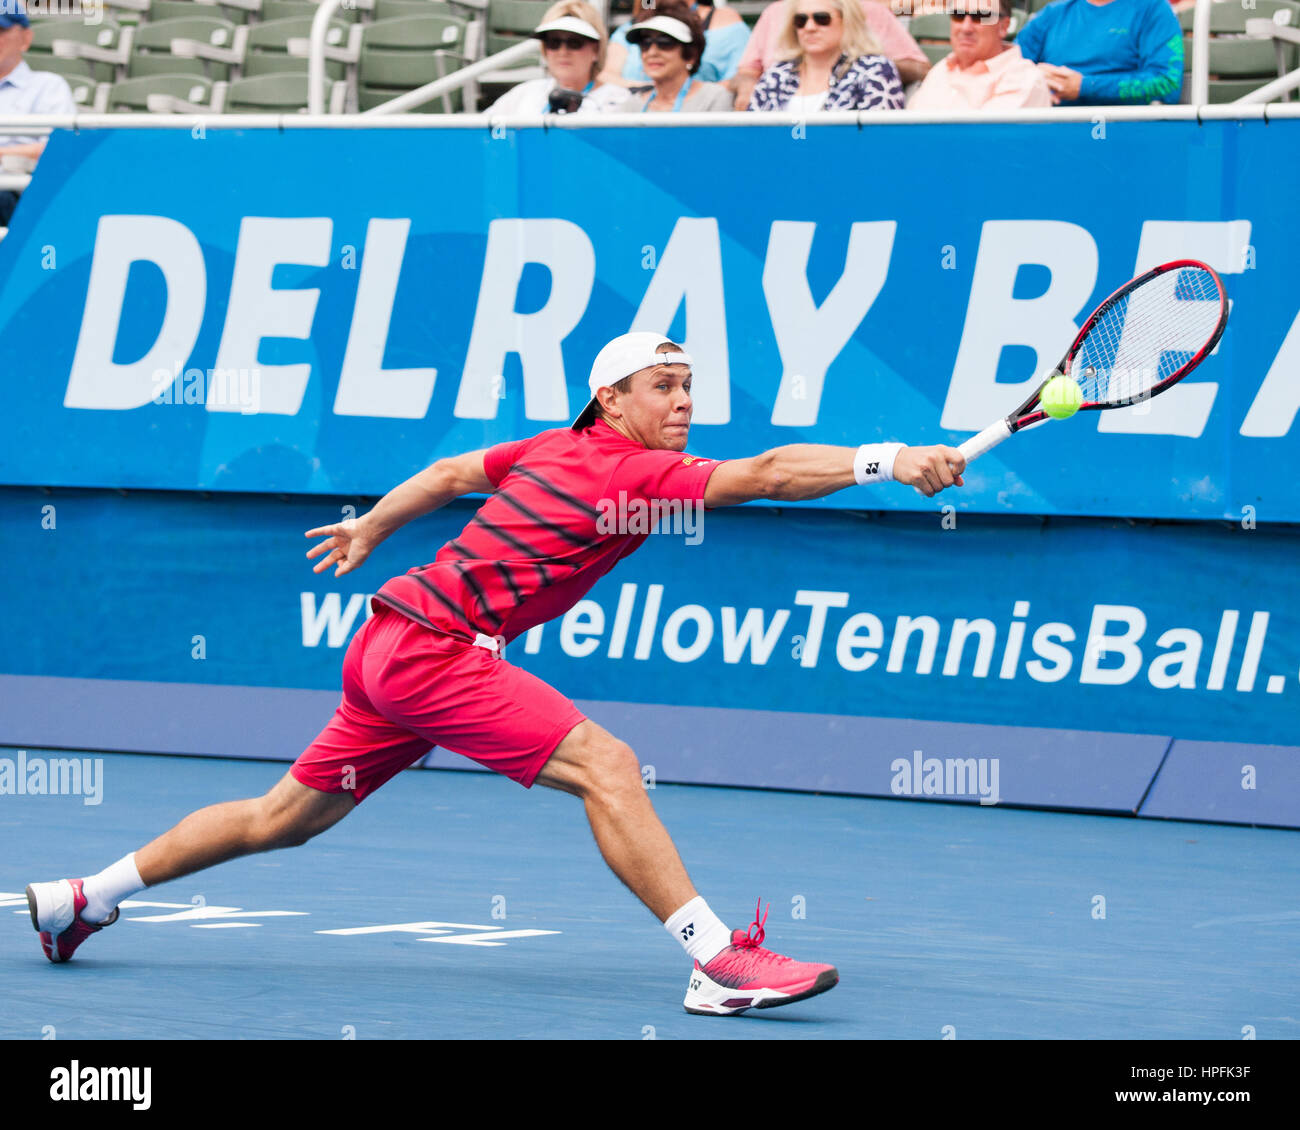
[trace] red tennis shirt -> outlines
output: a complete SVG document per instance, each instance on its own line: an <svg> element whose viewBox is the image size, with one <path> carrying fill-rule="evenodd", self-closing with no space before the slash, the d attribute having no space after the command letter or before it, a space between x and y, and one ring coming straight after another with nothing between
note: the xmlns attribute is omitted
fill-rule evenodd
<svg viewBox="0 0 1300 1130"><path fill-rule="evenodd" d="M507 641L569 610L616 562L638 549L648 533L619 533L620 529L637 528L635 521L617 523L617 514L645 513L647 505L690 504L702 512L705 486L719 462L669 450L646 449L599 420L580 432L561 427L487 449L484 459L486 475L496 488L459 535L441 548L433 561L387 582L373 598L423 625L446 634L472 639L477 632Z"/></svg>

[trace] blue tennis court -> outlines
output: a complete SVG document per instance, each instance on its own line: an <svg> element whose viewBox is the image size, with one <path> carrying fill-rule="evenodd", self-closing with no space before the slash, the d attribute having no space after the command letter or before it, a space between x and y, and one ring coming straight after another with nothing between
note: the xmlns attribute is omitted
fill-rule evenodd
<svg viewBox="0 0 1300 1130"><path fill-rule="evenodd" d="M1239 1039L1252 1028L1260 1039L1300 1037L1300 995L1294 974L1300 869L1294 831L765 791L659 785L653 798L700 890L731 927L745 927L759 895L771 903L766 943L797 958L836 963L841 985L817 999L728 1019L688 1016L681 1008L688 968L678 946L604 866L576 799L480 773L418 770L402 774L331 831L301 848L247 858L144 892L65 966L51 966L42 955L21 893L28 882L86 874L134 849L198 806L262 793L285 771L282 763L65 752L102 761L100 804L81 796L5 796L0 802L0 902L6 913L0 970L7 990L0 1037L77 1039L268 1038L580 1038Z"/></svg>

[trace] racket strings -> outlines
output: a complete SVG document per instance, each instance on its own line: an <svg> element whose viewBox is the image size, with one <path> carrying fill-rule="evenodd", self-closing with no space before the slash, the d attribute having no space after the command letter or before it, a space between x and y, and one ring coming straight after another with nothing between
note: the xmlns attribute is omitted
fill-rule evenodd
<svg viewBox="0 0 1300 1130"><path fill-rule="evenodd" d="M1125 404L1140 401L1181 369L1210 341L1218 326L1223 306L1219 285L1211 272L1200 268L1183 268L1158 275L1123 295L1097 319L1077 349L1069 374L1080 384L1084 403Z"/></svg>

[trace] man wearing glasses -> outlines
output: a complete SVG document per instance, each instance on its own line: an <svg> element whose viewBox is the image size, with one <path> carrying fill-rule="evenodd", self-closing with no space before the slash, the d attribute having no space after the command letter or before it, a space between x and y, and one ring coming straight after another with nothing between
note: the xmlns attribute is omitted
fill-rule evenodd
<svg viewBox="0 0 1300 1130"><path fill-rule="evenodd" d="M1019 48L1006 42L1011 18L1011 0L983 0L988 6L980 9L973 0L957 1L950 11L950 38L952 52L934 67L907 104L909 109L931 111L966 110L1010 110L1033 107L1051 107L1052 97L1045 74L1023 56Z"/></svg>

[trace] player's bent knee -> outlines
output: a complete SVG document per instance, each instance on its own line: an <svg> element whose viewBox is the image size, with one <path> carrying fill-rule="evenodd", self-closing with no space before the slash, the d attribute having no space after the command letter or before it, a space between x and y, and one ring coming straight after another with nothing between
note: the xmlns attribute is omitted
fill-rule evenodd
<svg viewBox="0 0 1300 1130"><path fill-rule="evenodd" d="M354 806L347 795L322 794L311 795L310 802L285 803L283 795L273 790L261 799L254 822L252 838L254 850L266 851L301 846L333 825Z"/></svg>
<svg viewBox="0 0 1300 1130"><path fill-rule="evenodd" d="M610 796L633 791L639 794L642 790L640 762L631 747L617 738L602 743L595 751L589 766L593 791Z"/></svg>

